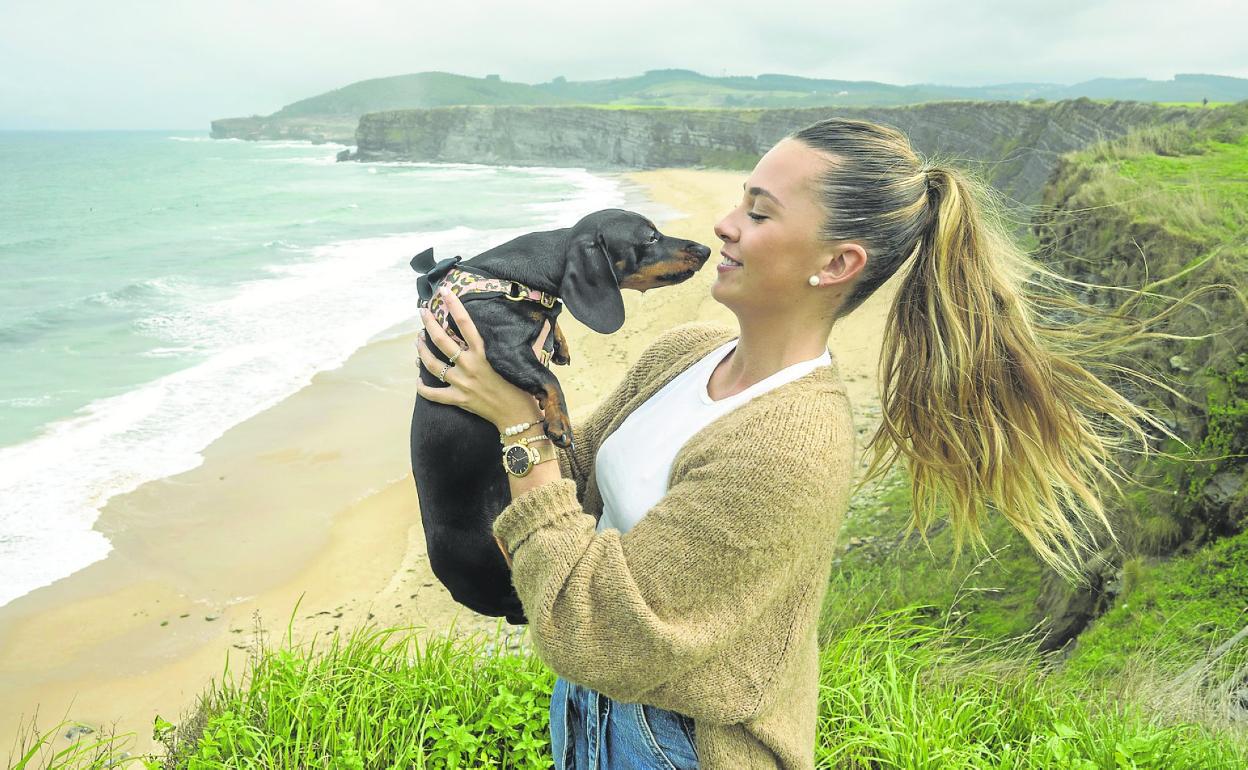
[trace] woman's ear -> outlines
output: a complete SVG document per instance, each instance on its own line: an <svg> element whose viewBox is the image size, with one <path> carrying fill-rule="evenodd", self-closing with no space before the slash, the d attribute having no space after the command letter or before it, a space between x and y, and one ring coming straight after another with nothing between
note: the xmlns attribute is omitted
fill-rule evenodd
<svg viewBox="0 0 1248 770"><path fill-rule="evenodd" d="M599 233L586 233L575 240L566 255L565 269L561 284L560 295L566 307L576 319L594 331L605 334L613 333L623 325L625 314L620 288L609 258L604 241Z"/></svg>

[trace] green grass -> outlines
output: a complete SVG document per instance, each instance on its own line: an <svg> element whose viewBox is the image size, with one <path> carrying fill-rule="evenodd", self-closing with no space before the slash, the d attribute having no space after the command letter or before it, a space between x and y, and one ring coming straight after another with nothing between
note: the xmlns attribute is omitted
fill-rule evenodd
<svg viewBox="0 0 1248 770"><path fill-rule="evenodd" d="M1230 106L1237 103L1226 101L1211 101L1204 105L1199 101L1171 101L1169 102L1155 102L1158 106L1167 107L1179 107L1198 108L1202 107L1212 108L1220 108Z"/></svg>
<svg viewBox="0 0 1248 770"><path fill-rule="evenodd" d="M911 768L929 770L952 768L1071 768L1093 770L1100 768L1233 768L1248 762L1248 744L1183 721L1164 722L1147 716L1137 709L1115 705L1094 688L1054 687L1027 647L1011 639L990 644L956 631L947 614L936 622L918 620L917 606L886 613L852 628L822 649L820 712L817 752L819 768Z"/></svg>
<svg viewBox="0 0 1248 770"><path fill-rule="evenodd" d="M1248 220L1248 132L1246 109L1218 110L1225 118L1198 132L1176 124L1134 130L1119 140L1099 144L1069 156L1073 164L1085 167L1079 182L1085 187L1084 198L1097 198L1129 210L1134 219L1153 223L1183 238L1208 243L1241 241Z"/></svg>
<svg viewBox="0 0 1248 770"><path fill-rule="evenodd" d="M964 550L956 568L952 566L953 553L952 532L946 527L928 533L929 551L915 531L904 540L900 539L912 515L909 486L895 470L877 495L862 494L854 501L837 540L844 547L857 539L862 543L837 557L824 607L819 638L827 640L855 625L868 621L874 614L911 605L948 608L967 633L994 640L1022 636L1044 619L1037 607L1043 569L1029 547L1002 516L991 516L984 531L992 557Z"/></svg>
<svg viewBox="0 0 1248 770"><path fill-rule="evenodd" d="M1095 680L1110 683L1145 665L1161 677L1172 678L1201 660L1248 623L1248 531L1218 541L1191 554L1164 561L1142 559L1128 565L1124 590L1113 607L1079 638L1063 672L1063 677L1082 681ZM1247 656L1230 655L1220 662L1219 670L1210 673L1207 678L1231 677L1234 670L1220 670Z"/></svg>
<svg viewBox="0 0 1248 770"><path fill-rule="evenodd" d="M36 721L19 725L25 731L11 751L8 758L11 770L33 770L38 767L53 770L94 770L105 768L130 766L160 768L159 760L152 757L131 757L130 751L135 742L134 734L95 733L93 728L66 720L43 732L38 731ZM57 738L66 728L87 727L87 733L78 736L70 745L58 749L53 746Z"/></svg>
<svg viewBox="0 0 1248 770"><path fill-rule="evenodd" d="M1175 156L1147 155L1120 160L1114 171L1134 186L1128 192L1134 196L1147 196L1148 212L1166 227L1180 229L1186 236L1220 239L1243 233L1248 220L1248 143L1248 134L1233 142L1206 141L1195 147L1193 153ZM1176 213L1175 206L1188 210Z"/></svg>
<svg viewBox="0 0 1248 770"><path fill-rule="evenodd" d="M364 630L320 653L286 648L264 653L252 661L246 684L225 684L211 693L203 709L205 722L186 754L188 767L226 767L253 762L262 767L412 767L544 767L549 752L547 707L555 676L532 656L487 656L476 643L458 644L449 637L433 637L422 647L413 633Z"/></svg>
<svg viewBox="0 0 1248 770"><path fill-rule="evenodd" d="M240 675L229 675L205 694L201 708L177 727L158 718L155 731L169 748L167 757L90 758L65 756L25 767L72 768L135 767L205 770L220 768L549 768L548 705L554 675L531 655L484 655L479 636L460 641L436 636L422 643L410 631L364 629L321 650L287 646L257 651ZM1241 767L1248 759L1245 739L1182 721L1161 722L1134 709L1114 706L1096 691L1054 687L1037 658L1015 641L989 643L959 631L950 613L931 620L918 606L880 614L843 632L821 649L820 703L816 750L819 768L1012 769L1066 768L1209 769Z"/></svg>

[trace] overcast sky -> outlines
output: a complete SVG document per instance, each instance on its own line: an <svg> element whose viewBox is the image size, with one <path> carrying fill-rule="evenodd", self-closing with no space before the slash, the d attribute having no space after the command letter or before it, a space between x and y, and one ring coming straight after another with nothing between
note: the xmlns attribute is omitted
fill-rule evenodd
<svg viewBox="0 0 1248 770"><path fill-rule="evenodd" d="M1176 73L1206 73L1248 77L1248 4L1240 0L1047 0L1043 2L908 0L789 2L782 0L639 0L602 4L578 0L300 0L0 0L0 128L150 128L207 130L211 119L270 113L291 102L364 79L433 70L535 83L561 75L573 80L632 76L653 68L686 67L709 75L773 73L906 84L980 85L1020 81L1070 84L1095 77L1144 77L1166 81Z"/></svg>

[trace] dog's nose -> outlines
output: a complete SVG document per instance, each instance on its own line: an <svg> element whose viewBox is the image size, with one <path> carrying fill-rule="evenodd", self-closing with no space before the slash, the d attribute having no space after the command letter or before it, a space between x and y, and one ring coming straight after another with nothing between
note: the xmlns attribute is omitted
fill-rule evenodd
<svg viewBox="0 0 1248 770"><path fill-rule="evenodd" d="M705 261L710 255L711 251L709 247L696 243L691 245L685 250L687 251L695 256L701 261Z"/></svg>

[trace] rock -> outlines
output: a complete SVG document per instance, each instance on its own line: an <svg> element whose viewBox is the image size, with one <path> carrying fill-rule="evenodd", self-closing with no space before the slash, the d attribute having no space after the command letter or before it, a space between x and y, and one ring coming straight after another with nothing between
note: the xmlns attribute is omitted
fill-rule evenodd
<svg viewBox="0 0 1248 770"><path fill-rule="evenodd" d="M502 637L484 643L481 648L482 653L487 656L510 654L524 654L532 650L526 639L527 626L520 625L510 626L504 627Z"/></svg>
<svg viewBox="0 0 1248 770"><path fill-rule="evenodd" d="M1107 552L1102 552L1097 559L1091 559L1085 566L1085 574L1088 579L1088 585L1072 586L1051 571L1045 572L1041 578L1042 584L1037 606L1048 619L1043 638L1037 648L1043 652L1053 652L1067 647L1087 626L1092 620L1104 613L1111 601L1113 595L1106 590L1106 585L1120 575L1120 570L1108 563Z"/></svg>
<svg viewBox="0 0 1248 770"><path fill-rule="evenodd" d="M1240 472L1227 470L1216 473L1207 483L1204 488L1204 496L1213 507L1222 508L1230 505L1239 494L1243 486L1244 479Z"/></svg>
<svg viewBox="0 0 1248 770"><path fill-rule="evenodd" d="M1183 357L1179 355L1174 355L1169 358L1169 363L1172 369L1184 372L1191 372L1192 370Z"/></svg>
<svg viewBox="0 0 1248 770"><path fill-rule="evenodd" d="M336 161L339 162L349 161L353 159L351 152L348 148L338 152L336 156Z"/></svg>
<svg viewBox="0 0 1248 770"><path fill-rule="evenodd" d="M64 734L65 739L73 740L81 736L93 734L95 730L89 726L82 724L75 724L68 728Z"/></svg>

